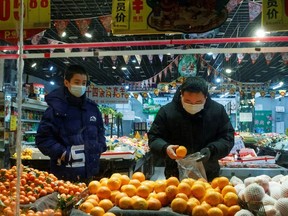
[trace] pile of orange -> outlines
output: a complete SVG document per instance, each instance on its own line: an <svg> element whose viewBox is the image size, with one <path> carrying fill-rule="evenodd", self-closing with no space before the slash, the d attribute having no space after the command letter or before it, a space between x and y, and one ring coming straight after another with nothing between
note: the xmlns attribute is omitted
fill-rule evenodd
<svg viewBox="0 0 288 216"><path fill-rule="evenodd" d="M232 216L241 209L238 203L238 197L234 188L226 177L221 177L215 178L210 184L204 179L196 179L187 178L180 181L175 177L171 177L165 180L155 180L157 181L146 180L145 176L142 172L137 172L132 175L131 180L127 175L123 175L118 173L113 174L110 178L104 178L98 181L92 181L88 186L91 195L80 205L79 209L94 216L101 216L107 214L114 205L124 209L147 210L158 210L165 206L170 206L174 212L196 216L206 215L209 216Z"/></svg>

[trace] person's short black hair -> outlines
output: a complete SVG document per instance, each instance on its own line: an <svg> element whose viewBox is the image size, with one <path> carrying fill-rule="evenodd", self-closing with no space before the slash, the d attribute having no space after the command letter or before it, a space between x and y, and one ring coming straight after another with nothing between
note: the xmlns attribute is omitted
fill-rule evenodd
<svg viewBox="0 0 288 216"><path fill-rule="evenodd" d="M208 94L208 84L205 79L204 79L200 77L188 77L183 83L181 86L180 90L182 95L185 91L188 92L193 92L197 93L202 92L206 97Z"/></svg>
<svg viewBox="0 0 288 216"><path fill-rule="evenodd" d="M86 75L87 77L87 82L89 78L89 77L87 72L86 72L85 68L79 65L70 65L66 70L64 75L64 79L70 81L74 75L75 74L79 74Z"/></svg>

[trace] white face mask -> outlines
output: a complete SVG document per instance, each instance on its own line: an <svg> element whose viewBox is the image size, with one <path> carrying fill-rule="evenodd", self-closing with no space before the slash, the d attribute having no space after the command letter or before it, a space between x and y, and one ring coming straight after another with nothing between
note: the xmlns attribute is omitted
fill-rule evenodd
<svg viewBox="0 0 288 216"><path fill-rule="evenodd" d="M193 104L185 103L182 98L182 103L184 110L193 115L199 112L203 109L204 109L204 104Z"/></svg>
<svg viewBox="0 0 288 216"><path fill-rule="evenodd" d="M86 90L86 86L72 85L71 84L70 93L76 97L80 97L85 94Z"/></svg>

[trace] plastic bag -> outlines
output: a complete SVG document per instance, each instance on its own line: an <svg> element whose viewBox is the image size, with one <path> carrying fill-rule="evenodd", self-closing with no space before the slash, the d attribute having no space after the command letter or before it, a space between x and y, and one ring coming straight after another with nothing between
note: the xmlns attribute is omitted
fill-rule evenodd
<svg viewBox="0 0 288 216"><path fill-rule="evenodd" d="M181 180L185 178L191 178L196 179L203 178L207 180L206 172L203 164L202 161L197 162L197 160L203 156L203 155L200 154L200 152L196 152L198 153L191 154L182 159L176 160L177 164L178 164L179 178Z"/></svg>

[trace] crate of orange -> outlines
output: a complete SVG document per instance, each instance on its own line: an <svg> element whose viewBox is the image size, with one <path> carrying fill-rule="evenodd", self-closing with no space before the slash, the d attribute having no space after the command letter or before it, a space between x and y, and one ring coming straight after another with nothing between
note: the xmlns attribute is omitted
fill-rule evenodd
<svg viewBox="0 0 288 216"><path fill-rule="evenodd" d="M198 216L202 215L211 216L235 215L241 208L238 202L238 196L235 189L226 177L220 177L216 178L210 183L203 178L194 179L192 178L185 178L181 180L175 177L153 181L147 179L143 172L136 172L130 177L120 173L114 173L109 177L91 181L88 185L89 195L85 201L80 205L78 209L88 214L96 216L101 215L106 216L110 215L141 216L151 215L160 216L174 216L187 215Z"/></svg>

